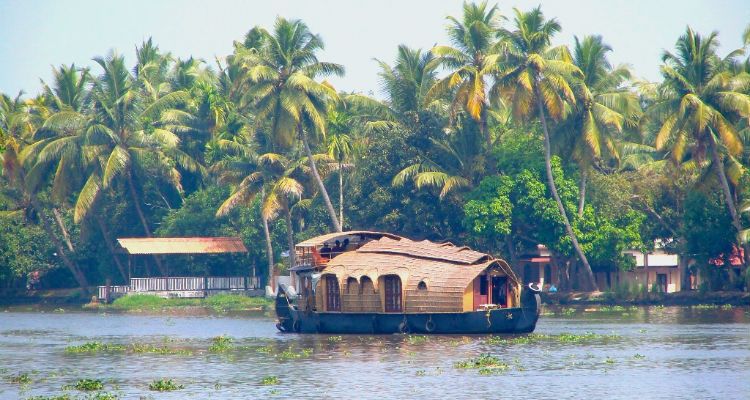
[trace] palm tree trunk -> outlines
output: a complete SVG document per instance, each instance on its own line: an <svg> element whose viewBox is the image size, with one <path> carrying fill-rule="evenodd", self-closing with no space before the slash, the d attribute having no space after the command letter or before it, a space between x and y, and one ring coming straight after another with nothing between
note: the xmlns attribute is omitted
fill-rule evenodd
<svg viewBox="0 0 750 400"><path fill-rule="evenodd" d="M135 186L133 181L132 172L129 170L127 173L127 181L129 189L130 194L142 226L147 237L152 237L148 224L142 209L140 203ZM168 272L165 268L160 259L156 254L153 257L157 265L158 270L162 276L167 276Z"/></svg>
<svg viewBox="0 0 750 400"><path fill-rule="evenodd" d="M299 125L299 133L302 140L305 151L312 174L315 181L316 182L329 214L333 228L337 232L342 232L342 228L330 199L327 191L323 183L316 166L309 146L308 139L301 125Z"/></svg>
<svg viewBox="0 0 750 400"><path fill-rule="evenodd" d="M598 289L589 263L581 248L576 236L573 231L562 202L557 191L552 172L551 165L551 150L550 139L543 106L542 99L537 87L534 88L539 117L542 125L544 136L545 166L548 183L552 194L556 202L564 223L566 232L570 238L577 254L583 265L588 281L588 289L598 291Z"/></svg>
<svg viewBox="0 0 750 400"><path fill-rule="evenodd" d="M116 266L122 277L124 282L128 283L128 277L125 268L120 260L117 256L116 250L112 241L111 237L105 224L103 219L100 214L95 212L95 216L98 225L102 233L103 238Z"/></svg>
<svg viewBox="0 0 750 400"><path fill-rule="evenodd" d="M57 208L53 207L52 209L54 218L63 235L66 244L70 252L75 252L68 230L66 228L61 215Z"/></svg>
<svg viewBox="0 0 750 400"><path fill-rule="evenodd" d="M293 227L290 209L289 211L288 206L285 210L285 219L287 228L287 232L289 252L289 267L290 271L295 264L295 245L293 231Z"/></svg>
<svg viewBox="0 0 750 400"><path fill-rule="evenodd" d="M579 218L583 216L584 209L585 203L586 190L587 178L587 173L585 169L581 169L581 180L579 184L579 197L578 214Z"/></svg>
<svg viewBox="0 0 750 400"><path fill-rule="evenodd" d="M41 206L33 195L31 197L32 207L36 210L45 232L52 242L63 262L70 271L78 284L87 296L90 293L89 284L85 276L75 261L71 260L68 256L63 245L63 244L53 231L51 226L45 215Z"/></svg>
<svg viewBox="0 0 750 400"><path fill-rule="evenodd" d="M480 113L479 129L481 134L485 139L487 146L488 152L492 148L492 144L490 132L487 125L486 107L483 107Z"/></svg>
<svg viewBox="0 0 750 400"><path fill-rule="evenodd" d="M721 184L724 196L725 202L731 216L733 225L738 233L743 229L734 202L733 197L724 168L723 163L718 152L718 146L712 131L709 134L709 145L712 156L712 160ZM748 266L748 258L750 258L750 245L747 243L741 243L745 256L743 262Z"/></svg>
<svg viewBox="0 0 750 400"><path fill-rule="evenodd" d="M147 237L151 237L152 235L150 230L146 219L142 209L140 205L140 201L138 197L136 189L133 181L132 174L129 170L127 173L127 181L131 197L138 216L145 233Z"/></svg>
<svg viewBox="0 0 750 400"><path fill-rule="evenodd" d="M273 250L268 222L265 218L262 218L265 238L266 241L268 265L268 270L269 284L273 276L274 270L274 265Z"/></svg>
<svg viewBox="0 0 750 400"><path fill-rule="evenodd" d="M339 162L339 199L339 222L343 230L344 220L343 211L344 207L343 184L343 173L342 164L343 163Z"/></svg>

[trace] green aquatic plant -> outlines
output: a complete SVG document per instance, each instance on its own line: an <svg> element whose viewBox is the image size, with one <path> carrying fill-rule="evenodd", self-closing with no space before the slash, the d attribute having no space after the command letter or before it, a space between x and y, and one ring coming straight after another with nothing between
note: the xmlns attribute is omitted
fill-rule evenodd
<svg viewBox="0 0 750 400"><path fill-rule="evenodd" d="M24 385L28 385L32 383L32 380L28 373L19 373L21 374L14 375L9 378L10 383Z"/></svg>
<svg viewBox="0 0 750 400"><path fill-rule="evenodd" d="M233 349L233 343L232 345L233 340L230 336L221 336L213 337L211 346L209 348L209 352L216 353L220 353L227 352Z"/></svg>
<svg viewBox="0 0 750 400"><path fill-rule="evenodd" d="M144 343L134 343L130 345L130 351L136 354L142 354L146 353L150 354L169 355L192 355L193 353L191 350L185 349L172 348L164 346L157 346L152 344Z"/></svg>
<svg viewBox="0 0 750 400"><path fill-rule="evenodd" d="M605 363L610 364L614 364L615 362L615 360L609 357L608 356L605 360Z"/></svg>
<svg viewBox="0 0 750 400"><path fill-rule="evenodd" d="M94 391L101 390L105 387L102 381L98 379L89 379L85 378L83 379L79 379L73 386L76 390L83 391Z"/></svg>
<svg viewBox="0 0 750 400"><path fill-rule="evenodd" d="M426 375L426 371L422 369L421 370L417 370L416 372L416 376L424 376Z"/></svg>
<svg viewBox="0 0 750 400"><path fill-rule="evenodd" d="M725 304L721 306L721 309L724 310L730 310L734 307L730 304Z"/></svg>
<svg viewBox="0 0 750 400"><path fill-rule="evenodd" d="M126 346L117 344L108 344L96 341L91 341L93 342L88 342L78 345L69 346L65 348L65 352L73 354L80 353L94 353L105 352L109 353L118 352L123 352L126 350Z"/></svg>
<svg viewBox="0 0 750 400"><path fill-rule="evenodd" d="M338 343L344 340L342 336L331 336L327 339L329 343Z"/></svg>
<svg viewBox="0 0 750 400"><path fill-rule="evenodd" d="M718 305L712 304L700 304L693 306L694 309L703 310L709 310L718 309L719 307Z"/></svg>
<svg viewBox="0 0 750 400"><path fill-rule="evenodd" d="M645 359L645 355L644 355L637 353L632 357L635 359Z"/></svg>
<svg viewBox="0 0 750 400"><path fill-rule="evenodd" d="M486 353L476 357L454 363L454 368L461 369L480 369L502 371L510 369L510 365L504 362L499 357Z"/></svg>
<svg viewBox="0 0 750 400"><path fill-rule="evenodd" d="M278 358L283 360L296 359L307 357L311 356L313 352L313 348L305 348L298 352L291 348L287 348L287 349L277 355Z"/></svg>
<svg viewBox="0 0 750 400"><path fill-rule="evenodd" d="M179 390L184 388L185 385L177 384L171 379L160 379L152 381L149 385L149 390L162 392Z"/></svg>
<svg viewBox="0 0 750 400"><path fill-rule="evenodd" d="M596 341L607 341L620 339L622 337L614 334L610 335L595 334L591 332L587 332L582 334L562 333L553 335L547 334L538 334L534 333L526 335L512 337L502 336L492 336L486 339L487 344L497 345L498 344L515 345L532 344L545 342L570 343L582 343Z"/></svg>
<svg viewBox="0 0 750 400"><path fill-rule="evenodd" d="M267 376L262 378L260 384L265 386L276 385L280 384L280 379L276 376Z"/></svg>
<svg viewBox="0 0 750 400"><path fill-rule="evenodd" d="M28 400L72 400L72 398L67 394L60 394L62 395L46 396L35 396L27 398L25 399Z"/></svg>

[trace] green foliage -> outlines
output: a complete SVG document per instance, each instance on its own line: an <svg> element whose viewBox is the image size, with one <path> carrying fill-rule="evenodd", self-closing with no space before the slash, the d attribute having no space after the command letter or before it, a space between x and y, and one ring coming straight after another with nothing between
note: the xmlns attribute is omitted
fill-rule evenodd
<svg viewBox="0 0 750 400"><path fill-rule="evenodd" d="M470 235L478 237L491 238L503 237L511 233L511 219L513 206L510 199L513 183L512 178L505 176L492 176L482 180L477 188L469 194L468 199L464 206L465 223L469 230Z"/></svg>
<svg viewBox="0 0 750 400"><path fill-rule="evenodd" d="M221 353L229 351L233 348L233 338L226 336L218 336L211 339L212 343L209 348L209 352L216 353Z"/></svg>
<svg viewBox="0 0 750 400"><path fill-rule="evenodd" d="M75 383L73 387L78 390L83 391L90 391L103 390L104 386L102 381L98 379L91 379L85 378L87 379L80 379Z"/></svg>
<svg viewBox="0 0 750 400"><path fill-rule="evenodd" d="M379 61L384 102L359 94L338 93L324 78L344 74L342 65L318 60L325 43L303 21L281 18L270 29L255 26L216 69L197 58L180 59L160 50L150 38L137 47L134 67L116 52L95 58L96 72L65 65L53 68L53 80L35 98L0 96L0 288L23 288L29 272L41 271L43 288L103 283L108 278L123 284L129 274L114 259L115 238L144 236L241 236L250 253L246 255L179 255L161 258L167 269L134 265L133 275L268 275L268 260L283 274L282 252L290 243L328 232L338 216L332 210L342 205L348 227L458 243L470 240L484 251L521 254L542 243L563 266L575 264L577 256L546 176L545 161L549 161L565 214L594 272L633 268L633 260L621 253L627 249L650 250L658 238L669 250L695 256L705 279L702 290L724 287L728 277L706 261L729 253L745 220L728 214L750 195L746 146L750 98L738 51L724 58L719 55L717 34L701 35L689 28L663 58L663 81L652 85L632 83L627 68L609 64L610 47L601 36L577 37L573 48L551 45L562 26L537 8L515 11L511 22L501 19L495 5L466 3L460 16L449 17L448 43L428 50L399 46L394 64ZM268 306L264 301L233 296L194 300L128 296L113 303L112 308L153 311L182 306L204 306L220 312ZM261 215L270 220L271 255L267 250ZM621 295L640 296L647 287L616 288ZM114 351L91 343L69 352ZM544 126L549 128L552 158L545 158ZM334 189L345 198L327 206L328 190ZM540 99L546 123L542 124L536 100ZM587 181L585 199L578 188ZM311 173L315 164L321 179Z"/></svg>
<svg viewBox="0 0 750 400"><path fill-rule="evenodd" d="M265 386L270 385L277 385L281 383L280 379L276 376L266 376L261 379L260 384Z"/></svg>
<svg viewBox="0 0 750 400"><path fill-rule="evenodd" d="M160 379L152 381L149 385L149 390L154 391L162 392L179 390L184 388L184 385L175 383L172 379Z"/></svg>

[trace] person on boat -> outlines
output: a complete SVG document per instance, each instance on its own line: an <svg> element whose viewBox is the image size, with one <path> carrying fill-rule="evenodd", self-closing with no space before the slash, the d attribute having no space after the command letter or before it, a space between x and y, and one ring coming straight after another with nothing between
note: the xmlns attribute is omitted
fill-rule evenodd
<svg viewBox="0 0 750 400"><path fill-rule="evenodd" d="M330 259L331 257L331 253L332 249L329 247L328 243L324 243L322 248L320 250L321 255L326 258Z"/></svg>
<svg viewBox="0 0 750 400"><path fill-rule="evenodd" d="M336 239L335 244L332 250L334 256L340 254L342 251L341 243L338 239L337 241Z"/></svg>
<svg viewBox="0 0 750 400"><path fill-rule="evenodd" d="M347 250L348 247L350 242L348 237L343 240L342 247L342 252Z"/></svg>

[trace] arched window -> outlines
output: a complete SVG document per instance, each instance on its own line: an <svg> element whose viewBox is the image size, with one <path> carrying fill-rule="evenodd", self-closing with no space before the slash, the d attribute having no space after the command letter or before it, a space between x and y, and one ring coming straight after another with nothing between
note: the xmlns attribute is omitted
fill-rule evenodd
<svg viewBox="0 0 750 400"><path fill-rule="evenodd" d="M372 281L369 277L365 276L361 277L361 282L359 292L360 295L370 295L375 293L374 285Z"/></svg>
<svg viewBox="0 0 750 400"><path fill-rule="evenodd" d="M402 312L402 299L401 280L399 276L395 275L386 275L383 280L385 293L384 297L385 303L385 312Z"/></svg>
<svg viewBox="0 0 750 400"><path fill-rule="evenodd" d="M346 290L346 294L353 295L359 294L359 285L356 279L357 278L350 277L347 279Z"/></svg>
<svg viewBox="0 0 750 400"><path fill-rule="evenodd" d="M420 291L426 291L427 289L427 285L425 281L420 281L417 286L417 289Z"/></svg>
<svg viewBox="0 0 750 400"><path fill-rule="evenodd" d="M325 280L326 284L326 311L341 311L341 306L339 286L337 278L333 275L327 275Z"/></svg>

